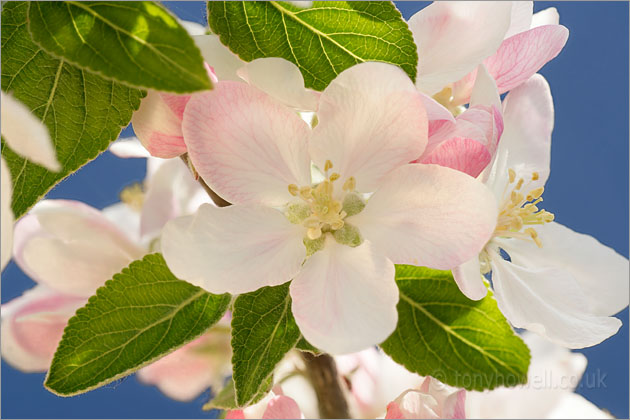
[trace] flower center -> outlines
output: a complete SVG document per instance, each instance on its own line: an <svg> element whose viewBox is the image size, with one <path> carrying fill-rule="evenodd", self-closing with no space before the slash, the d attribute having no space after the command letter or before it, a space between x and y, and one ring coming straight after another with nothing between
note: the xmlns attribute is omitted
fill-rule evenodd
<svg viewBox="0 0 630 420"><path fill-rule="evenodd" d="M363 242L356 228L346 223L345 218L361 212L365 206L365 200L355 191L356 181L354 177L348 178L343 185L341 194L335 194L335 182L341 177L338 172L329 173L333 166L330 160L327 160L324 168L325 180L314 186L298 186L292 183L288 187L289 193L300 200L292 202L287 207L285 214L292 223L301 224L307 229L305 240L323 242L323 234L330 232L338 242L351 246L356 246Z"/></svg>
<svg viewBox="0 0 630 420"><path fill-rule="evenodd" d="M441 91L433 95L433 99L442 105L451 112L452 115L456 117L466 110L465 106L454 104L453 101L452 89L449 85Z"/></svg>
<svg viewBox="0 0 630 420"><path fill-rule="evenodd" d="M554 214L537 207L537 204L543 201L542 196L545 187L539 187L532 189L525 195L522 191L525 181L522 177L516 182L516 174L513 169L509 169L509 182L504 193L504 200L501 206L496 229L493 236L506 237L528 240L532 240L538 247L542 248L542 243L535 229L530 225L540 225L550 222L554 220ZM527 183L538 180L540 175L536 172L533 172L531 178Z"/></svg>

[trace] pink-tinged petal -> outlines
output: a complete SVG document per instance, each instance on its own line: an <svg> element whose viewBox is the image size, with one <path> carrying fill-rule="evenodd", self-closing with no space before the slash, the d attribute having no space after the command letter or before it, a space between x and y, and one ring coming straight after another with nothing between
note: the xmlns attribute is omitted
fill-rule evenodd
<svg viewBox="0 0 630 420"><path fill-rule="evenodd" d="M215 390L222 385L224 378L230 374L230 363L231 351L229 334L210 330L209 332L172 353L145 367L138 371L137 378L144 383L157 386L167 397L180 401L190 401L211 386Z"/></svg>
<svg viewBox="0 0 630 420"><path fill-rule="evenodd" d="M116 156L120 158L149 158L151 155L142 144L137 137L131 137L127 138L120 138L112 143L111 143L109 147L109 151Z"/></svg>
<svg viewBox="0 0 630 420"><path fill-rule="evenodd" d="M339 244L328 236L324 249L313 254L306 262L300 272L291 283L292 310L298 325L305 338L316 347L332 354L339 354L359 351L382 342L394 331L397 321L396 304L398 300L398 289L394 280L394 266L391 261L376 252L368 241L355 248Z"/></svg>
<svg viewBox="0 0 630 420"><path fill-rule="evenodd" d="M437 120L440 121L449 121L453 123L456 121L452 113L446 108L430 96L421 92L420 91L420 95L422 99L428 119L430 123Z"/></svg>
<svg viewBox="0 0 630 420"><path fill-rule="evenodd" d="M471 300L479 300L485 297L487 293L487 288L483 280L478 256L474 256L472 259L452 269L452 272L454 279L462 293Z"/></svg>
<svg viewBox="0 0 630 420"><path fill-rule="evenodd" d="M264 412L262 418L265 419L299 419L304 417L297 403L292 398L282 395L275 395L268 403L267 407Z"/></svg>
<svg viewBox="0 0 630 420"><path fill-rule="evenodd" d="M512 250L516 249L518 253L513 260L517 264L530 267L560 267L570 273L584 293L588 301L588 305L584 309L593 314L605 316L614 315L628 306L629 282L629 264L628 259L619 254L614 250L604 245L592 236L576 232L556 222L551 222L535 228L543 244L543 249L538 248L532 241L519 241L510 245Z"/></svg>
<svg viewBox="0 0 630 420"><path fill-rule="evenodd" d="M320 101L318 114L319 122L315 128L310 146L311 155L316 165L323 169L327 159L333 163L332 171L341 174L341 183L352 175L356 180L357 190L363 192L374 191L383 177L392 170L420 156L426 145L428 133L427 128L428 124L422 98L407 75L398 67L384 63L369 62L354 66L339 74L323 92Z"/></svg>
<svg viewBox="0 0 630 420"><path fill-rule="evenodd" d="M229 202L237 204L252 203L279 206L286 204L293 198L288 191L288 184L310 185L310 162L307 143L310 131L306 123L293 111L261 91L244 83L232 82L219 82L212 91L194 95L186 108L183 125L183 130L190 157L197 171L213 190Z"/></svg>
<svg viewBox="0 0 630 420"><path fill-rule="evenodd" d="M41 286L37 286L27 291L21 296L2 305L1 347L2 358L12 366L24 372L41 372L48 369L54 353L69 318L73 316L75 311L86 303L86 299L65 295Z"/></svg>
<svg viewBox="0 0 630 420"><path fill-rule="evenodd" d="M596 345L616 333L622 324L617 318L594 315L584 311L589 305L589 301L571 274L567 271L560 268L530 268L506 261L496 252L491 252L492 282L499 308L514 327L527 329L541 335L558 344L570 348L582 348ZM520 257L511 245L516 239L499 241L495 239L498 245L516 260L527 257Z"/></svg>
<svg viewBox="0 0 630 420"><path fill-rule="evenodd" d="M418 49L419 63L419 70L416 84L420 90L430 95L437 93L450 83L459 80L474 69L487 57L494 53L502 42L510 24L511 4L507 2L492 2L454 1L452 2L435 2L415 14L409 21L409 27L413 34Z"/></svg>
<svg viewBox="0 0 630 420"><path fill-rule="evenodd" d="M108 220L97 210L80 202L63 200L46 200L39 203L16 224L14 234L14 258L19 267L36 282L44 284L57 291L76 296L90 296L99 287L131 262L141 257L146 252L130 241L127 236Z"/></svg>
<svg viewBox="0 0 630 420"><path fill-rule="evenodd" d="M195 215L177 218L167 223L163 230L161 244L163 255L169 267L176 276L203 288L212 293L227 293L237 294L253 291L261 287L282 284L292 279L298 272L307 252L303 242L305 231L302 226L291 224L281 212L270 208L259 206L234 206L219 208L204 203Z"/></svg>
<svg viewBox="0 0 630 420"><path fill-rule="evenodd" d="M133 114L132 123L135 134L152 156L163 158L172 158L187 152L182 133L181 103L188 100L191 96L178 97L149 90L146 97L142 101L139 109Z"/></svg>
<svg viewBox="0 0 630 420"><path fill-rule="evenodd" d="M0 270L4 268L11 258L11 254L13 241L13 233L14 215L11 207L12 195L12 185L10 173L6 164L3 158L0 158L0 171L1 193L0 210L1 224L0 228L1 244Z"/></svg>
<svg viewBox="0 0 630 420"><path fill-rule="evenodd" d="M11 95L3 91L0 93L1 99L1 129L2 137L8 146L15 152L26 159L44 167L52 171L59 171L61 166L57 159L55 149L49 134L48 128L44 124L39 118L35 117L28 107L16 99Z"/></svg>
<svg viewBox="0 0 630 420"><path fill-rule="evenodd" d="M434 397L426 393L415 390L407 390L400 395L397 399L388 405L388 410L385 418L400 419L436 419L441 418L440 413L440 407Z"/></svg>
<svg viewBox="0 0 630 420"><path fill-rule="evenodd" d="M385 419L405 419L404 413L402 411L400 406L397 402L393 401L387 405L387 411L385 417Z"/></svg>
<svg viewBox="0 0 630 420"><path fill-rule="evenodd" d="M550 168L551 135L554 123L554 108L550 88L543 76L536 74L523 84L509 93L504 100L504 111L503 115L505 127L497 152L496 160L486 184L492 187L497 195L502 194L507 179L508 169L513 169L527 180L531 179L532 172L538 172L539 178L531 188L544 184L549 176Z"/></svg>
<svg viewBox="0 0 630 420"><path fill-rule="evenodd" d="M497 215L497 204L490 190L477 180L459 171L435 165L410 164L393 171L369 200L364 210L360 213L347 219L349 223L358 227L364 237L396 264L410 264L441 269L451 269L477 255L485 245L495 228Z"/></svg>
<svg viewBox="0 0 630 420"><path fill-rule="evenodd" d="M220 41L219 36L212 34L206 35L200 35L192 37L200 51L205 62L209 63L215 73L219 81L239 81L241 80L237 74L237 70L247 63L241 60L238 56L234 54L225 46Z"/></svg>
<svg viewBox="0 0 630 420"><path fill-rule="evenodd" d="M466 392L463 388L453 394L449 395L445 401L442 408L442 418L455 419L466 419L465 400L466 402Z"/></svg>
<svg viewBox="0 0 630 420"><path fill-rule="evenodd" d="M484 63L495 80L500 93L506 92L516 87L527 80L539 70L548 62L557 56L567 42L569 32L566 27L559 25L545 25L518 34L505 40L494 55L485 60Z"/></svg>
<svg viewBox="0 0 630 420"><path fill-rule="evenodd" d="M491 161L491 156L487 147L475 140L467 138L460 138L456 137L442 143L427 156L426 155L418 162L425 164L436 164L441 166L451 168L468 174L476 178Z"/></svg>
<svg viewBox="0 0 630 420"><path fill-rule="evenodd" d="M547 25L559 25L559 15L555 7L551 7L546 9L545 9L534 14L532 20L531 24L531 28Z"/></svg>
<svg viewBox="0 0 630 420"><path fill-rule="evenodd" d="M228 410L225 415L225 419L246 419L245 414L243 410L238 409L236 410Z"/></svg>
<svg viewBox="0 0 630 420"><path fill-rule="evenodd" d="M505 35L506 39L516 34L530 29L533 13L533 1L513 1L512 4L510 24L509 28Z"/></svg>
<svg viewBox="0 0 630 420"><path fill-rule="evenodd" d="M239 77L277 99L287 106L304 111L314 111L317 109L318 97L319 94L314 91L305 88L303 76L297 66L289 61L276 57L269 57L254 60L246 64L237 71Z"/></svg>

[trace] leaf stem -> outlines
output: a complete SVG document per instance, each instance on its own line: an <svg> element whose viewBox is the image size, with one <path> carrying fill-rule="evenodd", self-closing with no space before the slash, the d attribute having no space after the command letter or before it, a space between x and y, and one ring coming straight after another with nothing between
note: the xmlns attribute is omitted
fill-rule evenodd
<svg viewBox="0 0 630 420"><path fill-rule="evenodd" d="M219 207L226 207L232 204L221 197L208 186L201 176L200 177L189 158L187 153L183 153L185 154L180 155L181 160L189 167L193 176L200 184L215 204Z"/></svg>
<svg viewBox="0 0 630 420"><path fill-rule="evenodd" d="M307 374L315 390L318 399L318 403L320 418L346 419L350 418L348 404L345 398L344 391L341 384L334 359L330 355L326 354L314 355L309 352L300 352L306 367Z"/></svg>

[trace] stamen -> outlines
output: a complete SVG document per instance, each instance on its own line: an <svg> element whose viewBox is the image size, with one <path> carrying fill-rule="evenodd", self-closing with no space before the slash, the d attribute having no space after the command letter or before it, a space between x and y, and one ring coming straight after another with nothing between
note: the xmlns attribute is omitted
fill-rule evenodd
<svg viewBox="0 0 630 420"><path fill-rule="evenodd" d="M293 196L297 196L299 192L299 188L298 186L294 184L290 184L288 187L288 189L289 193Z"/></svg>
<svg viewBox="0 0 630 420"><path fill-rule="evenodd" d="M527 196L527 201L531 201L538 198L542 195L544 191L544 187L539 187L535 189L530 191Z"/></svg>
<svg viewBox="0 0 630 420"><path fill-rule="evenodd" d="M312 240L318 239L318 238L322 236L322 232L320 228L309 228L307 231L307 237Z"/></svg>
<svg viewBox="0 0 630 420"><path fill-rule="evenodd" d="M354 191L356 187L356 182L355 178L351 176L345 182L342 188L343 188L344 191Z"/></svg>
<svg viewBox="0 0 630 420"><path fill-rule="evenodd" d="M542 243L538 237L538 234L536 230L532 228L528 228L523 231L526 233L528 233L539 248L542 248Z"/></svg>
<svg viewBox="0 0 630 420"><path fill-rule="evenodd" d="M336 173L331 174L330 178L329 178L331 182L333 182L339 179L340 178L340 174L339 174L335 172Z"/></svg>
<svg viewBox="0 0 630 420"><path fill-rule="evenodd" d="M522 186L524 182L524 179L522 178L520 178L515 188L516 190L520 190L520 189Z"/></svg>
<svg viewBox="0 0 630 420"><path fill-rule="evenodd" d="M516 175L515 171L511 168L509 169L508 170L509 178L509 182L512 183L514 182Z"/></svg>
<svg viewBox="0 0 630 420"><path fill-rule="evenodd" d="M532 181L535 181L539 179L539 173L537 172L533 172L532 175Z"/></svg>
<svg viewBox="0 0 630 420"><path fill-rule="evenodd" d="M304 199L307 200L312 197L312 192L313 192L311 187L305 186L306 187L301 187L299 191L300 196Z"/></svg>
<svg viewBox="0 0 630 420"><path fill-rule="evenodd" d="M328 172L333 166L332 162L330 160L326 160L324 167L324 172Z"/></svg>

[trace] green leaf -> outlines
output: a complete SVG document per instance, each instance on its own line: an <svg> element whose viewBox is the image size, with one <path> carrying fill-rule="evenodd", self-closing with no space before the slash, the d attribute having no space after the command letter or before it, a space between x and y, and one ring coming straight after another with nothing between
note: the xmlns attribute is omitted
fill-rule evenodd
<svg viewBox="0 0 630 420"><path fill-rule="evenodd" d="M377 1L355 1L351 2L315 1L309 9L301 9L294 5L282 2L250 1L208 1L208 20L211 30L220 36L221 42L226 45L243 60L248 61L263 57L280 57L290 61L298 66L304 78L306 87L321 91L342 71L356 64L367 61L381 61L399 66L415 81L418 56L412 35L400 13L391 2Z"/></svg>
<svg viewBox="0 0 630 420"><path fill-rule="evenodd" d="M182 93L211 89L211 83L198 48L187 32L167 10L158 4L150 1L108 2L55 1L51 2L29 2L29 28L35 42L47 51L80 67L88 69L109 78L135 86Z"/></svg>
<svg viewBox="0 0 630 420"><path fill-rule="evenodd" d="M526 383L530 356L528 347L514 332L498 308L495 300L491 293L480 301L469 300L459 290L450 272L405 265L396 265L396 279L400 292L400 300L397 307L399 316L397 328L381 346L386 353L409 370L424 376L432 376L446 384L471 390L493 389L498 386L513 386Z"/></svg>
<svg viewBox="0 0 630 420"><path fill-rule="evenodd" d="M289 282L279 286L262 288L250 293L239 295L234 303L232 317L232 343L233 355L232 360L237 406L249 405L266 381L272 374L276 364L280 362L286 353L295 347L301 335L291 311L291 299L289 293Z"/></svg>
<svg viewBox="0 0 630 420"><path fill-rule="evenodd" d="M70 396L85 392L127 375L195 339L220 320L227 309L231 299L229 295L212 295L199 288L178 279L169 271L161 254L151 254L133 263L104 284L70 320L57 349L45 382L45 387L57 395Z"/></svg>
<svg viewBox="0 0 630 420"><path fill-rule="evenodd" d="M221 391L202 407L203 411L208 411L214 409L231 410L243 407L238 405L236 401L235 387L233 379L230 379ZM259 391L250 402L249 406L256 403L266 396L271 389L273 384L273 375L270 375L260 387Z"/></svg>
<svg viewBox="0 0 630 420"><path fill-rule="evenodd" d="M46 53L33 42L27 28L27 14L28 4L24 2L7 2L2 5L2 76L1 80L2 90L9 92L31 109L35 115L43 120L50 132L62 170L56 174L24 159L2 143L2 154L10 170L13 186L12 207L17 219L55 185L69 174L77 170L107 148L111 141L117 138L122 128L128 124L134 111L139 107L143 92L102 78L97 75L77 68Z"/></svg>

